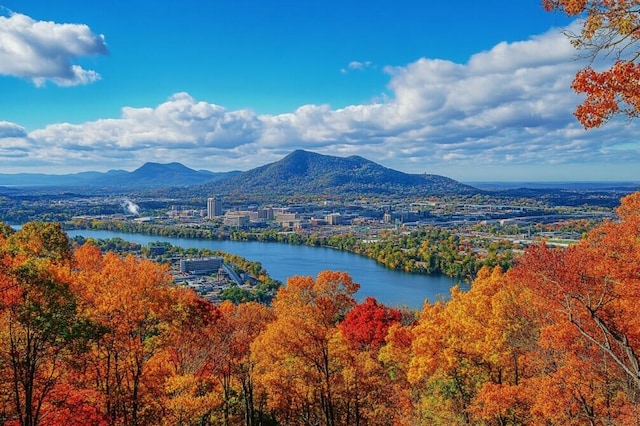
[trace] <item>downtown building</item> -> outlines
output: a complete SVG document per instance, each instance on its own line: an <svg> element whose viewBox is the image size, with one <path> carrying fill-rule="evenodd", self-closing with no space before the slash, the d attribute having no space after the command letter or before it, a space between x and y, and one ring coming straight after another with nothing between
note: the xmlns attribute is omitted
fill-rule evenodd
<svg viewBox="0 0 640 426"><path fill-rule="evenodd" d="M222 202L221 198L217 197L212 197L207 199L207 219L212 219L223 215L223 209Z"/></svg>

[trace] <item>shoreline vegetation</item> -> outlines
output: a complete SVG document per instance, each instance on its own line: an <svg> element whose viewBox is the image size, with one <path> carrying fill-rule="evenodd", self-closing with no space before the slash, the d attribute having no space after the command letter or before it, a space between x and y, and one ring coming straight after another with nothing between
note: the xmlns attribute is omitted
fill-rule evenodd
<svg viewBox="0 0 640 426"><path fill-rule="evenodd" d="M77 236L69 239L80 246L88 243L97 247L104 253L113 252L123 256L134 254L142 254L145 258L162 265L167 265L171 274L180 272L171 268L172 260L176 258L199 257L221 257L223 263L230 266L236 274L247 278L242 286L232 281L216 296L221 301L228 301L235 304L253 302L269 305L278 289L284 283L271 277L269 273L260 262L250 260L238 255L219 250L189 248L178 246L163 242L152 243L156 247L162 247L161 254L153 255L150 247L118 238L100 239L88 238ZM199 292L195 289L204 299L206 295ZM176 285L190 286L185 283ZM200 275L193 275L194 280Z"/></svg>
<svg viewBox="0 0 640 426"><path fill-rule="evenodd" d="M132 222L76 219L63 224L65 229L82 230L80 229L113 231L154 236L208 240L252 241L323 247L346 251L373 259L388 268L413 273L430 275L441 274L470 283L483 266L492 267L499 266L504 270L511 268L515 258L522 249L508 240L485 242L480 246L448 230L437 227L426 227L411 231L384 231L374 240L365 239L353 232L325 236L314 233L306 235L301 233L272 230L249 231L243 230L228 230L206 227L184 227Z"/></svg>

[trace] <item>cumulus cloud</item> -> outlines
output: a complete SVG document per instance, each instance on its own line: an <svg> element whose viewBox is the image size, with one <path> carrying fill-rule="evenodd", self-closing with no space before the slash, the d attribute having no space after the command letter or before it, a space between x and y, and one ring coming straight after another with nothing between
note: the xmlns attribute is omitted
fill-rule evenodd
<svg viewBox="0 0 640 426"><path fill-rule="evenodd" d="M44 86L48 80L59 86L71 86L88 84L100 79L100 75L96 71L84 69L78 65L73 63L76 58L107 53L107 47L103 36L94 34L87 25L79 24L62 24L49 21L37 21L25 15L17 13L11 13L7 16L0 16L0 74L28 79L32 81L36 86Z"/></svg>
<svg viewBox="0 0 640 426"><path fill-rule="evenodd" d="M26 137L26 132L24 128L14 123L9 122L5 121L0 121L0 139L11 138L17 138Z"/></svg>
<svg viewBox="0 0 640 426"><path fill-rule="evenodd" d="M228 111L220 106L196 100L186 93L179 93L172 96L165 102L153 108L123 108L121 117L116 119L104 119L77 125L65 123L54 124L32 132L28 135L49 150L57 150L49 155L53 158L64 158L65 153L69 153L69 157L81 161L95 162L96 154L106 159L119 159L123 157L137 161L150 161L159 158L175 161L177 153L187 152L196 157L206 156L206 152L222 152L256 140L260 134L262 123L254 113L248 110Z"/></svg>
<svg viewBox="0 0 640 426"><path fill-rule="evenodd" d="M570 82L581 65L572 59L571 47L560 31L551 31L524 41L500 44L487 51L477 53L464 64L424 57L404 66L387 67L389 94L378 101L336 109L328 105L304 105L289 113L261 116L249 110L230 111L219 105L197 100L187 93L177 93L160 105L144 108L124 107L120 117L77 124L59 123L31 132L24 138L24 129L10 123L0 123L0 137L21 138L39 147L30 154L34 159L52 164L82 164L84 171L92 165L135 168L145 161L180 161L192 167L216 170L248 169L280 158L294 149L309 149L328 154L345 155L358 154L399 170L416 173L431 172L461 178L475 175L488 177L484 169L497 166L504 170L538 169L560 165L598 163L628 164L627 171L640 160L640 149L630 135L638 134L638 124L617 125L613 122L605 128L586 132L571 113L580 100L570 89Z"/></svg>
<svg viewBox="0 0 640 426"><path fill-rule="evenodd" d="M9 165L15 166L30 165L31 153L35 147L32 140L29 139L26 130L17 124L5 121L0 121L0 161L3 159L9 162L9 164L3 164L3 169L7 170Z"/></svg>

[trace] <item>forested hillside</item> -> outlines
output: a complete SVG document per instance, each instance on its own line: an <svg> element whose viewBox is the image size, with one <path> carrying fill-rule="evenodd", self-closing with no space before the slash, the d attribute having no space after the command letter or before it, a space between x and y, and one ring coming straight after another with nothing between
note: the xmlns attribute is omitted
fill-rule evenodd
<svg viewBox="0 0 640 426"><path fill-rule="evenodd" d="M640 192L625 197L617 211L619 220L598 226L581 242L562 250L541 245L530 248L512 270L483 268L467 293L455 288L449 301L428 301L420 313L386 307L369 298L358 304L353 297L359 286L344 272L324 271L316 277L291 277L270 306L254 303L214 306L185 288L176 286L163 266L131 256L123 258L88 245L73 247L57 223L28 223L19 231L0 226L0 424L9 425L448 425L462 424L501 425L640 424Z"/></svg>
<svg viewBox="0 0 640 426"><path fill-rule="evenodd" d="M233 199L243 199L247 197L259 200L266 200L283 197L304 197L331 196L335 197L374 196L420 195L424 196L462 194L473 194L482 192L472 187L443 176L428 174L408 174L384 167L374 162L358 156L342 157L327 155L301 150L297 150L278 161L258 167L221 181L202 185L199 190L202 193L222 193Z"/></svg>

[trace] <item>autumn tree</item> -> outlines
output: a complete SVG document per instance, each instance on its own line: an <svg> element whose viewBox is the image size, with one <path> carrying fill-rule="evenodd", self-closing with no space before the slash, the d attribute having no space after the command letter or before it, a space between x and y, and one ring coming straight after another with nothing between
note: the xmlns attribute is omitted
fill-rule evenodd
<svg viewBox="0 0 640 426"><path fill-rule="evenodd" d="M499 266L493 270L484 267L467 293L454 287L449 302L426 303L417 326L413 329L412 358L407 373L410 383L419 388L422 395L416 405L416 422L420 424L466 424L478 421L488 424L522 424L528 415L528 399L525 379L535 375L527 361L529 351L536 346L536 320L528 295L521 286L517 286L503 274Z"/></svg>
<svg viewBox="0 0 640 426"><path fill-rule="evenodd" d="M415 323L404 325L399 323L395 323L389 326L385 340L385 344L380 350L378 358L383 364L386 374L390 381L390 387L393 391L395 401L398 411L404 420L404 424L409 425L415 424L414 408L419 398L419 394L408 380L408 372L414 355L412 347L415 336L414 331Z"/></svg>
<svg viewBox="0 0 640 426"><path fill-rule="evenodd" d="M191 291L179 291L175 295L173 314L166 323L157 343L158 349L148 361L147 376L156 379L148 382L148 389L156 399L158 405L164 408L162 418L156 419L156 424L178 425L199 424L205 425L210 424L211 413L223 404L219 388L209 376L208 367L211 361L210 352L215 350L208 332L215 328L221 317L219 309L213 304L201 298Z"/></svg>
<svg viewBox="0 0 640 426"><path fill-rule="evenodd" d="M297 276L288 279L286 286L280 288L273 302L275 318L257 338L251 348L256 358L256 373L261 389L268 394L268 406L281 425L320 424L328 426L343 424L337 395L341 378L335 356L329 343L337 330L337 324L355 304L353 296L360 286L347 274L342 272L322 271L316 278Z"/></svg>
<svg viewBox="0 0 640 426"><path fill-rule="evenodd" d="M363 426L368 425L373 426L404 425L403 407L398 400L398 395L387 372L384 364L377 359L377 350L357 347L348 342L342 333L334 333L328 347L333 355L336 374L338 378L334 392L337 408L336 424L344 425Z"/></svg>
<svg viewBox="0 0 640 426"><path fill-rule="evenodd" d="M227 302L221 306L222 318L226 325L219 333L230 333L229 348L227 355L227 368L231 377L238 388L236 392L240 397L242 417L246 426L252 426L263 422L265 405L264 396L255 392L255 356L251 349L251 345L258 335L275 319L273 311L265 305L253 302L236 305Z"/></svg>
<svg viewBox="0 0 640 426"><path fill-rule="evenodd" d="M344 320L338 324L339 333L334 334L330 347L336 355L337 362L342 378L342 384L339 395L342 402L344 422L349 425L400 425L405 420L402 396L393 385L393 378L387 372L385 364L379 360L380 348L384 345L389 327L400 322L402 315L399 310L387 307L379 303L373 298L367 297L364 302L357 305L346 314Z"/></svg>
<svg viewBox="0 0 640 426"><path fill-rule="evenodd" d="M236 305L226 301L218 307L192 293L194 299L177 323L164 337L163 354L155 355L153 369L165 379L164 405L169 409L169 424L212 424L231 425L244 424L248 426L259 424L263 419L262 404L264 399L254 393L254 362L250 346L255 338L273 318L273 312L267 306L253 302Z"/></svg>
<svg viewBox="0 0 640 426"><path fill-rule="evenodd" d="M150 360L157 354L162 337L173 318L180 309L179 289L172 285L172 279L164 266L129 255L123 258L111 252L102 255L97 248L87 245L76 250L76 290L82 301L81 308L91 320L105 330L103 336L93 344L89 353L82 360L86 373L86 385L98 390L102 396L102 407L112 424L126 424L135 425L159 423L156 411L162 408L156 405L157 399L149 390L154 388L156 379L147 374Z"/></svg>
<svg viewBox="0 0 640 426"><path fill-rule="evenodd" d="M577 73L572 85L575 91L586 95L584 102L576 108L575 115L585 128L598 127L615 115L625 115L631 118L636 117L640 114L640 46L638 42L640 38L640 2L636 0L543 0L543 5L548 11L557 10L562 11L569 15L583 18L582 27L579 33L567 33L573 45L591 59L592 64L602 60L614 60L611 68L600 71L593 66L588 66Z"/></svg>
<svg viewBox="0 0 640 426"><path fill-rule="evenodd" d="M589 418L596 422L613 416L610 408L615 402L619 415L636 411L640 395L640 279L640 193L635 193L622 199L618 212L619 221L608 222L591 231L583 241L564 250L551 249L545 246L534 247L528 251L515 271L520 281L547 303L547 310L554 320L554 325L543 329L543 337L547 334L555 337L547 339L547 345L557 353L566 353L565 359L555 359L558 366L570 365L572 370L578 362L582 365L581 376L591 378L592 388L596 386L603 391L596 394L584 392L587 387L582 380L583 389L578 392L586 399L583 409L589 412Z"/></svg>
<svg viewBox="0 0 640 426"><path fill-rule="evenodd" d="M376 351L376 356L379 349L384 344L388 329L392 324L400 322L402 314L399 310L387 307L377 302L377 300L371 297L367 297L364 303L358 304L350 311L346 315L344 319L339 325L340 330L352 347L360 349L372 349Z"/></svg>
<svg viewBox="0 0 640 426"><path fill-rule="evenodd" d="M3 230L0 251L0 368L0 392L8 398L2 402L2 416L21 425L33 425L42 424L43 416L50 410L56 408L50 396L63 394L60 385L64 378L74 367L73 359L86 349L85 345L94 335L95 329L89 321L81 315L77 306L77 300L63 271L68 270L72 262L70 243L58 224L35 222L24 225L21 230L14 233Z"/></svg>

